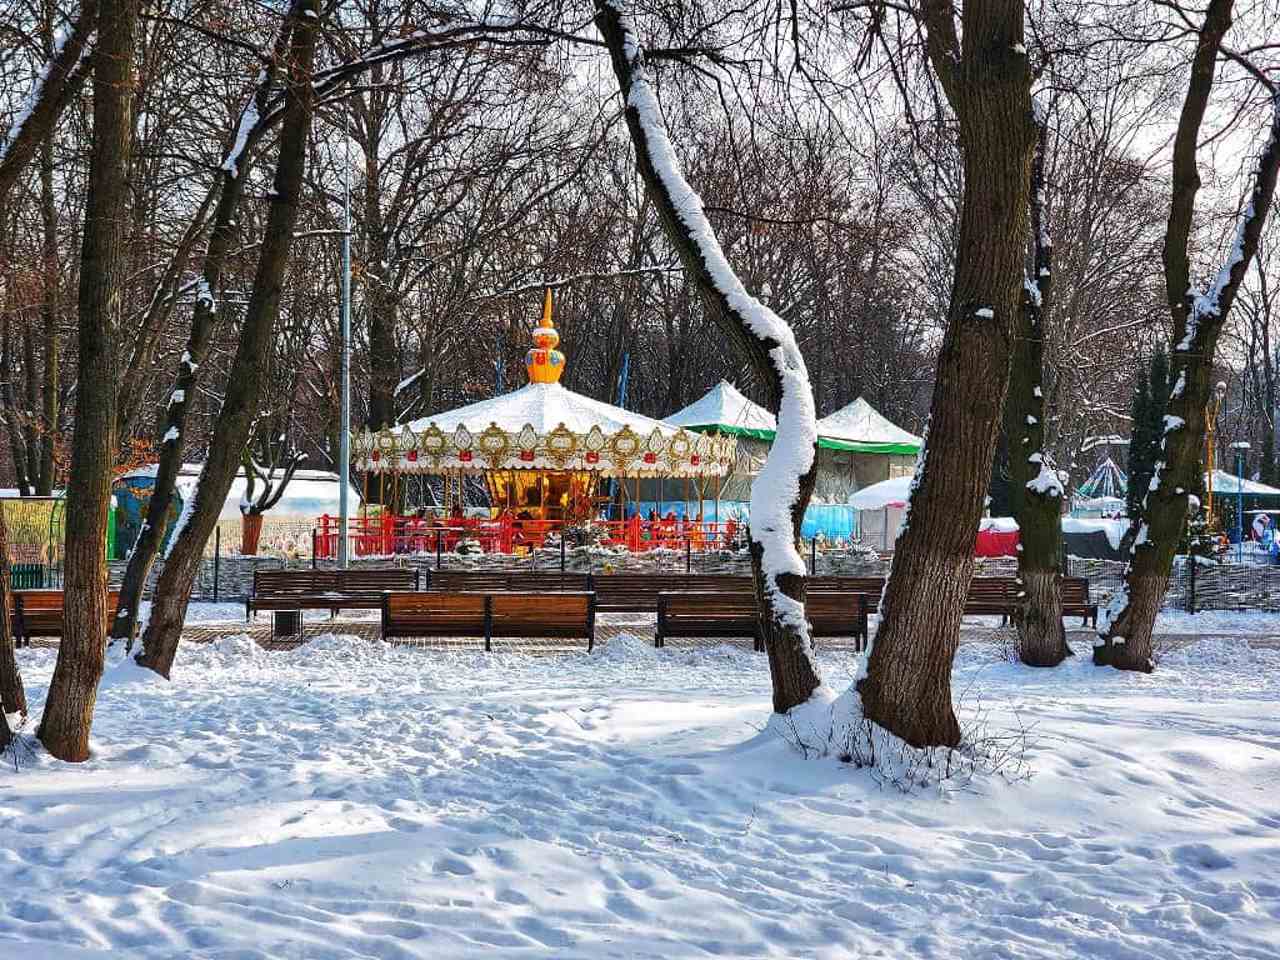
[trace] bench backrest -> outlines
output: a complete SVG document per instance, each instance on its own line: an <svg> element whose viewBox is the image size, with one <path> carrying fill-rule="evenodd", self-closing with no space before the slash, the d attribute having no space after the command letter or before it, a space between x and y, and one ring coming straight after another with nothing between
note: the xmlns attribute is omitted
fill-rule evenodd
<svg viewBox="0 0 1280 960"><path fill-rule="evenodd" d="M544 593L554 591L591 592L592 578L591 574L553 571L463 571L427 570L426 575L426 589L460 592L515 592Z"/></svg>
<svg viewBox="0 0 1280 960"><path fill-rule="evenodd" d="M417 590L420 578L417 568L408 567L398 568L357 568L335 571L338 575L338 592L380 592L388 590Z"/></svg>
<svg viewBox="0 0 1280 960"><path fill-rule="evenodd" d="M253 589L255 596L289 594L309 594L325 592L336 592L338 588L338 571L317 569L285 570L267 570L255 569L253 573Z"/></svg>
<svg viewBox="0 0 1280 960"><path fill-rule="evenodd" d="M566 637L592 637L594 633L594 595L587 592L545 592L541 593L424 591L412 593L387 592L383 594L382 617L384 632L394 635L421 630L424 635L447 636L480 636L487 632L493 636Z"/></svg>
<svg viewBox="0 0 1280 960"><path fill-rule="evenodd" d="M483 632L486 615L486 595L481 593L409 592L388 592L383 595L383 624L405 626L428 625L442 629L453 627L464 633Z"/></svg>
<svg viewBox="0 0 1280 960"><path fill-rule="evenodd" d="M686 592L754 594L754 586L751 576L708 574L625 574L599 574L594 576L593 583L597 596L598 608L602 610L628 612L654 612L659 594Z"/></svg>
<svg viewBox="0 0 1280 960"><path fill-rule="evenodd" d="M65 592L61 589L19 589L10 592L10 606L11 614L16 608L19 597L24 613L31 613L63 610ZM118 603L120 590L111 588L108 592L108 617L114 616L114 610Z"/></svg>
<svg viewBox="0 0 1280 960"><path fill-rule="evenodd" d="M577 637L589 635L593 626L594 614L594 595L586 592L538 593L490 593L492 628L495 635L509 634L535 636L570 636Z"/></svg>
<svg viewBox="0 0 1280 960"><path fill-rule="evenodd" d="M1085 578L1069 577L1061 579L1061 595L1063 603L1069 605L1089 605L1090 599L1089 581Z"/></svg>
<svg viewBox="0 0 1280 960"><path fill-rule="evenodd" d="M380 593L386 590L412 590L417 588L418 574L415 568L360 568L344 570L328 569L266 570L254 569L253 586L255 596L308 595L327 593Z"/></svg>

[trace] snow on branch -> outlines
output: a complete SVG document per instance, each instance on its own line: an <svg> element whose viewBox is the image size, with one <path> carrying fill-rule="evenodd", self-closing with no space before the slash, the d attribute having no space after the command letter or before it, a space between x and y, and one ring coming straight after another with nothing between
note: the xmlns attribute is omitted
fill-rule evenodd
<svg viewBox="0 0 1280 960"><path fill-rule="evenodd" d="M79 89L89 72L87 59L96 30L98 0L84 0L78 17L55 38L51 57L39 71L32 87L5 134L0 139L0 201L18 179L40 142L56 122L63 109Z"/></svg>

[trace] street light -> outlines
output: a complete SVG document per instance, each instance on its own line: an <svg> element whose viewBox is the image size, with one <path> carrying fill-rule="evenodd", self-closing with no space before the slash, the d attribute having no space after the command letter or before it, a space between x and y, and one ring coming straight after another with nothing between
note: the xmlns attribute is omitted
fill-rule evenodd
<svg viewBox="0 0 1280 960"><path fill-rule="evenodd" d="M1246 455L1250 448L1249 441L1238 441L1230 445L1235 452L1237 484L1237 514L1236 518L1237 536L1237 562L1242 564L1243 542L1243 490L1245 463Z"/></svg>
<svg viewBox="0 0 1280 960"><path fill-rule="evenodd" d="M1218 418L1227 390L1227 384L1219 380L1206 406L1206 467L1207 471L1206 494L1206 525L1211 532L1214 528L1214 482L1216 442L1215 433Z"/></svg>
<svg viewBox="0 0 1280 960"><path fill-rule="evenodd" d="M350 196L350 137L346 136L346 161L344 165L344 215L341 247L342 265L341 300L340 418L339 445L339 527L337 548L339 569L347 569L349 564L350 478L350 434L351 400L350 366L351 352L351 245Z"/></svg>

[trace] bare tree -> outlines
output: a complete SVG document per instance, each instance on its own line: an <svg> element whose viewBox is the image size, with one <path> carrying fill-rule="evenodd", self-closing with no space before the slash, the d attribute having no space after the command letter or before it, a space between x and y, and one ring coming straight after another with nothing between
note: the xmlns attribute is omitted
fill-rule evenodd
<svg viewBox="0 0 1280 960"><path fill-rule="evenodd" d="M1219 336L1253 259L1275 192L1280 160L1280 87L1244 57L1223 45L1232 21L1233 0L1210 0L1202 20L1188 28L1195 29L1197 44L1174 143L1172 197L1163 253L1166 296L1173 322L1170 373L1173 382L1156 469L1145 497L1144 516L1133 519L1133 544L1123 586L1098 621L1099 639L1094 648L1094 662L1131 670L1154 670L1152 635L1156 617L1162 603L1176 552L1200 477L1205 433L1205 410L1212 388L1215 354ZM1266 89L1272 106L1269 128L1229 255L1207 290L1197 289L1189 251L1200 179L1197 158L1201 129L1221 56L1229 58Z"/></svg>
<svg viewBox="0 0 1280 960"><path fill-rule="evenodd" d="M137 0L104 0L94 55L93 146L83 236L79 297L78 382L66 518L65 625L38 735L47 750L58 759L75 762L88 759L91 721L104 661L107 612L105 536L115 449L115 340L122 317L124 232L128 203L128 172L132 138L133 50Z"/></svg>
<svg viewBox="0 0 1280 960"><path fill-rule="evenodd" d="M205 542L213 529L237 470L256 409L279 307L282 278L287 267L304 175L306 153L315 96L312 69L319 12L317 0L298 0L287 14L293 21L284 64L286 92L277 166L273 183L272 202L252 291L240 335L238 349L199 483L177 524L156 592L138 663L168 677L175 656L191 589Z"/></svg>
<svg viewBox="0 0 1280 960"><path fill-rule="evenodd" d="M707 311L761 379L769 405L778 415L777 433L767 461L753 485L750 536L761 631L769 655L775 712L784 712L808 700L821 682L804 611L805 565L796 548L800 525L815 482L816 418L806 365L790 328L774 312L749 295L726 260L703 211L702 202L683 177L647 72L644 52L633 31L612 0L595 0L595 22L608 48L615 75L626 106L625 114L640 174L669 239L698 290Z"/></svg>
<svg viewBox="0 0 1280 960"><path fill-rule="evenodd" d="M947 325L939 357L927 435L880 609L881 619L859 689L865 716L914 746L957 745L961 736L951 700L951 668L974 564L974 547L992 464L1009 375L1009 361L1020 314L1031 161L1036 135L1031 99L1032 69L1027 57L1023 3L970 0L963 5L961 39L949 0L928 0L920 6L930 60L958 122L964 165L964 194Z"/></svg>
<svg viewBox="0 0 1280 960"><path fill-rule="evenodd" d="M1052 245L1046 220L1045 169L1048 116L1038 102L1036 120L1039 130L1033 158L1030 191L1030 220L1034 261L1032 274L1024 279L1021 318L1014 347L1005 418L1010 450L1009 457L1011 505L1019 526L1018 581L1019 595L1014 621L1019 633L1019 654L1024 663L1035 666L1055 666L1071 653L1066 641L1062 615L1060 555L1062 542L1061 521L1064 490L1058 474L1046 457L1043 379L1044 323L1052 287Z"/></svg>

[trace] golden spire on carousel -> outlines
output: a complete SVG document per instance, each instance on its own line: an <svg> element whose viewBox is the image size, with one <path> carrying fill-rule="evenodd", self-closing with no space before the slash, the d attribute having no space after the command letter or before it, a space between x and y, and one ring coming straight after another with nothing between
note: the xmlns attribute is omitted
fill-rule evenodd
<svg viewBox="0 0 1280 960"><path fill-rule="evenodd" d="M548 287L545 292L541 324L533 330L534 347L526 355L526 367L530 383L558 383L563 372L565 361L564 355L555 348L559 342L559 337L552 320L552 290Z"/></svg>

